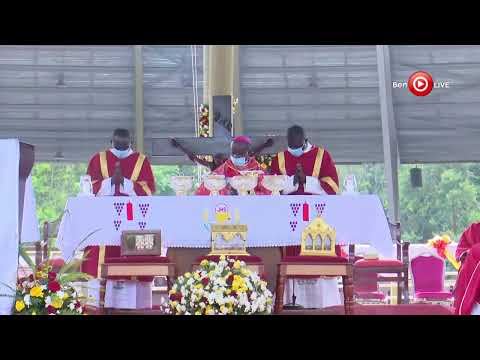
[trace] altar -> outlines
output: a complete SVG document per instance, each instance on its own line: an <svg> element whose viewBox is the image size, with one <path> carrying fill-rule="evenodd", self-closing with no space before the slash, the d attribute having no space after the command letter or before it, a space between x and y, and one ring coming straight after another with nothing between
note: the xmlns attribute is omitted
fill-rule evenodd
<svg viewBox="0 0 480 360"><path fill-rule="evenodd" d="M384 210L377 195L343 195L341 196L162 196L140 197L77 197L68 199L58 234L57 247L62 251L64 258L69 258L81 242L81 249L88 245L119 245L122 230L160 230L162 242L166 248L209 248L211 243L211 226L215 224L248 224L247 242L249 248L281 247L291 245L299 245L302 231L315 217L320 216L337 231L337 244L369 244L384 256L393 256L392 240Z"/></svg>

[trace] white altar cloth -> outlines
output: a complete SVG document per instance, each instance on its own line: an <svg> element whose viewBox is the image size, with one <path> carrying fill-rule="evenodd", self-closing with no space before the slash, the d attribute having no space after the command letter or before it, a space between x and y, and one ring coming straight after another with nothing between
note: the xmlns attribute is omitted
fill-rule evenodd
<svg viewBox="0 0 480 360"><path fill-rule="evenodd" d="M19 162L20 156L18 139L0 139L0 151L2 152L3 162L0 168L0 193L2 200L2 210L0 218L0 294L9 295L15 295L14 290L16 285L18 261L19 227L18 220L19 204ZM14 300L10 297L0 296L0 315L7 315L11 314Z"/></svg>
<svg viewBox="0 0 480 360"><path fill-rule="evenodd" d="M58 234L57 247L62 250L64 257L69 258L82 240L95 231L79 248L89 245L119 245L122 230L160 230L162 239L166 247L183 247L210 248L210 224L223 222L244 224L248 225L248 247L265 247L299 245L302 231L316 216L321 215L329 225L335 228L337 235L337 244L361 243L371 245L384 256L394 256L391 235L382 204L376 195L334 196L315 196L163 196L141 197L76 197L68 200ZM304 218L303 205L308 204L308 217Z"/></svg>

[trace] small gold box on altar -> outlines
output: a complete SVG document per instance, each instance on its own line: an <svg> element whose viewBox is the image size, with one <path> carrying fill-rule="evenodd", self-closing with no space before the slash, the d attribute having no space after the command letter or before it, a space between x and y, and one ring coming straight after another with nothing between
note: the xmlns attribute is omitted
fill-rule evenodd
<svg viewBox="0 0 480 360"><path fill-rule="evenodd" d="M317 217L303 230L302 234L300 255L313 256L336 256L335 248L336 240L336 231L326 223L321 217Z"/></svg>
<svg viewBox="0 0 480 360"><path fill-rule="evenodd" d="M161 233L159 230L155 231L123 231L121 238L121 256L149 255L154 256L161 256L161 252L162 248L161 243Z"/></svg>
<svg viewBox="0 0 480 360"><path fill-rule="evenodd" d="M248 252L246 251L247 245L247 235L248 229L247 225L215 224L211 224L211 252L207 255L242 255L249 256Z"/></svg>

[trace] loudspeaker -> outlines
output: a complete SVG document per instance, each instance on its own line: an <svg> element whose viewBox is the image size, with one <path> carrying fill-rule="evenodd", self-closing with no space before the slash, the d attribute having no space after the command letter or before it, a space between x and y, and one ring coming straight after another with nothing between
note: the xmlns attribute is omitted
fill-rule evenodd
<svg viewBox="0 0 480 360"><path fill-rule="evenodd" d="M423 186L422 177L422 173L420 168L412 168L410 171L410 178L412 187L416 188L421 187Z"/></svg>

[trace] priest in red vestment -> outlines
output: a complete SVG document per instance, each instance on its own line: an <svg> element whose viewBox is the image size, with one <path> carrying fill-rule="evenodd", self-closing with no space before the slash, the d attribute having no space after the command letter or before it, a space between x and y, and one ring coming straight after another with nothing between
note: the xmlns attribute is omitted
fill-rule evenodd
<svg viewBox="0 0 480 360"><path fill-rule="evenodd" d="M228 184L228 179L240 175L244 171L262 171L259 164L254 157L249 155L251 144L251 139L245 136L236 136L231 143L231 153L230 158L212 172L212 174L220 175L224 175L227 180L227 186L220 191L220 195L235 195L237 191ZM263 177L261 173L258 178L258 184L254 191L256 195L268 195L272 193L262 185ZM202 183L196 193L196 195L210 195L210 191L206 188L204 184Z"/></svg>
<svg viewBox="0 0 480 360"><path fill-rule="evenodd" d="M271 174L276 175L284 175L288 176L287 188L282 191L283 195L319 195L323 194L334 195L339 193L339 182L335 163L327 150L309 143L302 126L294 125L287 130L288 150L279 153L272 159ZM295 294L299 304L309 308L320 308L337 305L341 302L336 278L313 278L309 278L289 280L286 284L284 301L288 302L293 290L293 282L295 282ZM285 250L285 256L298 256L300 252L300 246L287 246Z"/></svg>
<svg viewBox="0 0 480 360"><path fill-rule="evenodd" d="M456 257L457 261L462 262L457 279L454 294L454 302L455 314L460 315L480 315L480 223L474 223L467 228L461 237L456 252Z"/></svg>
<svg viewBox="0 0 480 360"><path fill-rule="evenodd" d="M94 194L98 196L149 196L155 193L155 181L150 163L146 156L131 149L131 138L128 129L116 129L113 134L112 143L112 148L95 154L89 163L87 174L91 176Z"/></svg>

